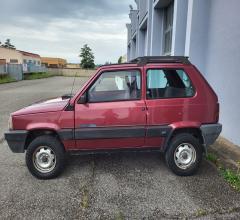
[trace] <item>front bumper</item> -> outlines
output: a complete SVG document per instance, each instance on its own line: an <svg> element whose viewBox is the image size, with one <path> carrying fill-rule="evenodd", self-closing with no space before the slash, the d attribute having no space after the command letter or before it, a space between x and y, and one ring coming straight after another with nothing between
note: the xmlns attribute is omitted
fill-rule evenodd
<svg viewBox="0 0 240 220"><path fill-rule="evenodd" d="M5 133L5 138L9 146L12 151L12 152L17 153L24 153L25 149L25 144L28 132L29 131L21 130L17 130L13 131L9 131Z"/></svg>
<svg viewBox="0 0 240 220"><path fill-rule="evenodd" d="M207 147L215 142L218 137L220 134L222 130L222 125L218 123L216 124L207 124L203 125L200 127L204 141L205 148L206 147Z"/></svg>

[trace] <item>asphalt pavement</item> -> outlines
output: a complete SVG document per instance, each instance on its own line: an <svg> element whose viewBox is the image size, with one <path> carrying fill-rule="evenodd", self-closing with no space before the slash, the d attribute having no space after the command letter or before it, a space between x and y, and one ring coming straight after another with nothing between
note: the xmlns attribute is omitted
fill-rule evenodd
<svg viewBox="0 0 240 220"><path fill-rule="evenodd" d="M187 219L197 218L202 219L240 219L240 195L225 182L212 164L204 160L198 173L191 177L179 177L173 174L166 166L162 156L158 153L119 153L108 155L73 156L68 157L66 169L59 178L52 180L39 180L31 176L26 167L24 154L15 154L10 151L5 141L0 141L0 219ZM0 85L0 140L7 127L8 116L11 112L37 101L70 93L73 80L71 77L54 77L46 79L27 81ZM74 91L80 88L87 78L77 78Z"/></svg>

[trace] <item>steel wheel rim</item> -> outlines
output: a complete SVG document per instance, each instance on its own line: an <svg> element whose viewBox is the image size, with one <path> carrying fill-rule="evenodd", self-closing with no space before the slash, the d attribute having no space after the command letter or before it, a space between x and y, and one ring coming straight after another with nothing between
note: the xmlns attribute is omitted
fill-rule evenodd
<svg viewBox="0 0 240 220"><path fill-rule="evenodd" d="M174 153L174 159L175 163L180 169L184 169L184 170L188 168L193 164L195 163L196 159L196 151L192 144L188 143L181 143L176 149Z"/></svg>
<svg viewBox="0 0 240 220"><path fill-rule="evenodd" d="M41 146L37 148L33 154L33 164L36 170L37 169L39 172L44 173L48 173L52 171L56 166L56 156L54 152L50 147L46 146Z"/></svg>

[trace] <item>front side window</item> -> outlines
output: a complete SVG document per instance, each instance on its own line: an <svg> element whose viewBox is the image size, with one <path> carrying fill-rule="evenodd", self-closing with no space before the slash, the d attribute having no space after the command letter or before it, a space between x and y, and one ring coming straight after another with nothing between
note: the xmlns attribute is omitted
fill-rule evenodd
<svg viewBox="0 0 240 220"><path fill-rule="evenodd" d="M183 70L179 69L149 69L147 72L147 98L150 99L172 98L179 98L190 97L194 96L195 91L189 78L185 72Z"/></svg>
<svg viewBox="0 0 240 220"><path fill-rule="evenodd" d="M101 75L91 87L88 91L88 101L91 102L103 102L112 101L129 100L133 100L140 99L141 97L141 75L139 71L138 71L132 70L134 71L123 71L105 72L101 74Z"/></svg>

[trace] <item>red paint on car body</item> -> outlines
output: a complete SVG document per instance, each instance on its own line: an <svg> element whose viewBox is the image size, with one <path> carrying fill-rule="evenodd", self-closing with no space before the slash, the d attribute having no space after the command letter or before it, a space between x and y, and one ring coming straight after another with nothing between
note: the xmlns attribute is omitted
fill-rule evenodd
<svg viewBox="0 0 240 220"><path fill-rule="evenodd" d="M125 64L100 67L97 72L83 87L75 96L70 99L61 100L61 98L54 100L35 104L20 110L12 114L13 130L25 130L29 131L40 130L50 130L56 132L66 129L73 129L73 135L72 140L63 140L62 142L66 150L87 150L123 148L162 147L165 139L164 137L148 137L146 134L148 126L162 126L169 125L172 129L189 128L199 128L203 124L218 123L219 106L217 96L197 69L192 65L170 63L168 64L149 64L142 66L135 64ZM103 72L110 71L120 71L122 70L138 70L141 74L141 98L138 100L116 101L110 102L92 103L78 104L80 98ZM159 69L164 69L182 69L186 72L194 87L196 94L192 97L181 98L149 99L146 98L146 73L148 69ZM127 137L111 139L106 138L82 139L75 139L75 130L84 128L84 125L99 128L126 128L134 126L137 129L141 127L145 128L145 136ZM71 110L66 110L70 106Z"/></svg>

